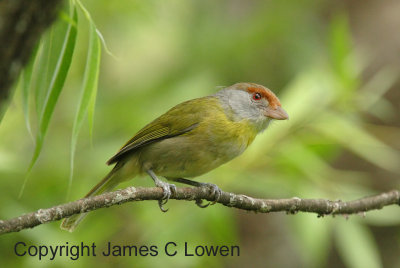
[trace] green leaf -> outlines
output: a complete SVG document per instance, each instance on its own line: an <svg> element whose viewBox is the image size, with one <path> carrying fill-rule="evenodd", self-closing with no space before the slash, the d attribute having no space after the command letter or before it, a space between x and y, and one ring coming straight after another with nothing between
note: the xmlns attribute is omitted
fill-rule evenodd
<svg viewBox="0 0 400 268"><path fill-rule="evenodd" d="M93 90L91 98L89 103L88 110L88 115L89 133L90 141L94 140L93 139L94 118L95 105L97 93L97 84L96 86L96 90Z"/></svg>
<svg viewBox="0 0 400 268"><path fill-rule="evenodd" d="M25 121L27 129L31 137L33 137L33 136L30 123L29 112L29 98L32 78L33 68L39 49L39 44L37 44L33 50L30 61L29 62L22 72L20 77L22 92L22 104Z"/></svg>
<svg viewBox="0 0 400 268"><path fill-rule="evenodd" d="M377 246L369 229L363 225L356 222L354 217L352 217L347 221L337 219L336 224L335 236L337 244L337 248L339 253L347 267L352 268L357 268L361 267L366 268L377 268L382 267L382 265Z"/></svg>
<svg viewBox="0 0 400 268"><path fill-rule="evenodd" d="M104 48L105 52L114 58L117 59L117 58L109 49L107 45L103 36L99 30L95 27L96 34L97 34ZM95 26L95 24L89 12L84 6L81 2L80 0L76 0L77 3L81 9L85 16L91 24Z"/></svg>
<svg viewBox="0 0 400 268"><path fill-rule="evenodd" d="M76 7L71 7L71 16L76 25L70 24L67 29L60 54L53 74L51 80L43 106L39 121L39 125L36 139L36 143L32 159L28 169L28 174L36 162L42 149L44 138L48 129L49 123L59 96L61 92L70 66L76 41L77 31L77 21L78 19ZM22 195L27 180L26 178L21 189L20 196Z"/></svg>
<svg viewBox="0 0 400 268"><path fill-rule="evenodd" d="M98 83L100 64L101 53L100 42L96 32L96 29L93 23L90 23L90 32L88 53L87 58L84 76L84 81L82 89L82 94L79 103L78 109L73 126L71 143L70 176L68 190L69 193L72 183L73 172L74 166L74 158L78 136L84 120L85 116L89 110L89 124L90 132L92 132L93 124L94 106Z"/></svg>
<svg viewBox="0 0 400 268"><path fill-rule="evenodd" d="M77 0L77 3L86 17L90 24L91 38L94 38L94 34L98 35L97 36L97 43L100 39L105 49L106 53L107 53L115 57L108 49L106 45L105 41L101 33L97 28L89 12L79 0ZM88 113L89 133L90 138L92 141L93 133L93 120L94 116L95 102L97 94L97 84L96 85L96 89L92 91L92 95L87 109ZM98 64L100 63L100 53L98 57ZM99 53L101 52L99 46ZM98 65L98 70L99 70L99 66ZM95 45L98 46L98 44ZM97 83L97 79L96 82Z"/></svg>
<svg viewBox="0 0 400 268"><path fill-rule="evenodd" d="M49 32L45 34L41 41L40 50L38 54L37 62L35 62L34 74L35 80L33 84L35 105L36 109L37 117L40 118L44 105L51 78L51 72L55 66L52 65L52 55L55 51L54 42L55 35L54 32L55 30L53 26Z"/></svg>

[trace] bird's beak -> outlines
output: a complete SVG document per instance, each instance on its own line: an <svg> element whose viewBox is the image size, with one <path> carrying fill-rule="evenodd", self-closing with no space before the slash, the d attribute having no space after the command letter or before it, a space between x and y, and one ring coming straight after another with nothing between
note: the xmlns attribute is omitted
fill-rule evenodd
<svg viewBox="0 0 400 268"><path fill-rule="evenodd" d="M264 113L265 116L271 118L271 119L282 120L286 120L290 117L289 116L285 110L280 106L277 106L274 108L270 106L268 106Z"/></svg>

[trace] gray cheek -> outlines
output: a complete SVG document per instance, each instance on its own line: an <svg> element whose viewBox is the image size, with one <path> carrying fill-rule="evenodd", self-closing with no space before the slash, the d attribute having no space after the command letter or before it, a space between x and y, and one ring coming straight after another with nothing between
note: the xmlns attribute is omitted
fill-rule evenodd
<svg viewBox="0 0 400 268"><path fill-rule="evenodd" d="M258 119L261 117L263 117L263 111L265 104L263 103L254 101L250 95L249 94L247 103L248 107L247 108L250 112L251 118L254 119Z"/></svg>
<svg viewBox="0 0 400 268"><path fill-rule="evenodd" d="M239 91L238 93L234 92L237 94L232 94L229 99L229 103L231 107L238 119L258 119L262 113L260 109L258 108L256 103L252 100L250 95L249 94L245 92Z"/></svg>

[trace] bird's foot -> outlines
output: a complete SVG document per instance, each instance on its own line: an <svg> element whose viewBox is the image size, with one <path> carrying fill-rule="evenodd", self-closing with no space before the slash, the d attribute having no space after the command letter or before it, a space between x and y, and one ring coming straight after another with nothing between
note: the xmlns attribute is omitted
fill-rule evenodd
<svg viewBox="0 0 400 268"><path fill-rule="evenodd" d="M162 197L158 202L160 209L163 212L167 212L168 210L163 207L168 201L172 193L174 193L175 194L177 190L176 186L174 184L170 184L166 182L164 182L159 179L158 178L152 170L148 170L147 172L154 181L155 185L163 189L163 195Z"/></svg>
<svg viewBox="0 0 400 268"><path fill-rule="evenodd" d="M214 205L220 198L222 194L222 190L216 185L211 183L199 183L198 187L205 188L207 189L205 190L211 191L211 195L214 196L214 201L207 203L209 204L204 205L202 204L202 200L196 200L196 205L202 208L205 208L209 206L210 205Z"/></svg>
<svg viewBox="0 0 400 268"><path fill-rule="evenodd" d="M212 205L216 203L220 198L222 194L222 192L220 188L216 185L211 183L203 183L190 180L183 178L175 178L174 181L205 189L207 191L211 191L211 195L215 196L214 197L214 201L209 203L205 205L203 205L203 200L200 199L196 200L196 205L200 207L201 208L205 208L212 204Z"/></svg>
<svg viewBox="0 0 400 268"><path fill-rule="evenodd" d="M170 184L166 182L160 180L155 183L157 187L159 187L163 189L163 195L162 199L158 200L158 203L161 211L163 212L167 212L168 210L163 207L168 201L172 193L174 193L175 194L177 189L175 185L174 184Z"/></svg>

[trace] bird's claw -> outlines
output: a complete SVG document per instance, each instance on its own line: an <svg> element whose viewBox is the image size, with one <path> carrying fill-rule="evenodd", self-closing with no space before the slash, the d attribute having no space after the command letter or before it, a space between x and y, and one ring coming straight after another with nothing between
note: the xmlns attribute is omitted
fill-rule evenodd
<svg viewBox="0 0 400 268"><path fill-rule="evenodd" d="M222 194L222 190L216 185L211 183L202 183L202 186L200 187L206 187L211 191L211 195L215 196L214 197L214 201L210 203L212 205L219 201L220 198Z"/></svg>
<svg viewBox="0 0 400 268"><path fill-rule="evenodd" d="M167 212L168 210L163 207L168 201L172 193L174 193L175 194L177 190L176 186L174 184L170 184L162 181L158 181L157 183L156 181L156 186L162 188L163 190L163 195L162 197L158 202L160 209L163 212Z"/></svg>
<svg viewBox="0 0 400 268"><path fill-rule="evenodd" d="M211 202L206 203L208 204L203 205L203 200L201 199L197 199L195 202L197 206L201 208L205 208L209 206L211 203Z"/></svg>
<svg viewBox="0 0 400 268"><path fill-rule="evenodd" d="M207 203L209 204L203 205L202 203L204 202L200 199L201 200L196 200L196 205L200 207L201 208L205 208L209 206L210 205L214 205L220 198L222 194L222 190L216 185L211 183L200 183L200 185L199 187L205 188L210 191L211 191L211 195L214 196L214 201Z"/></svg>

